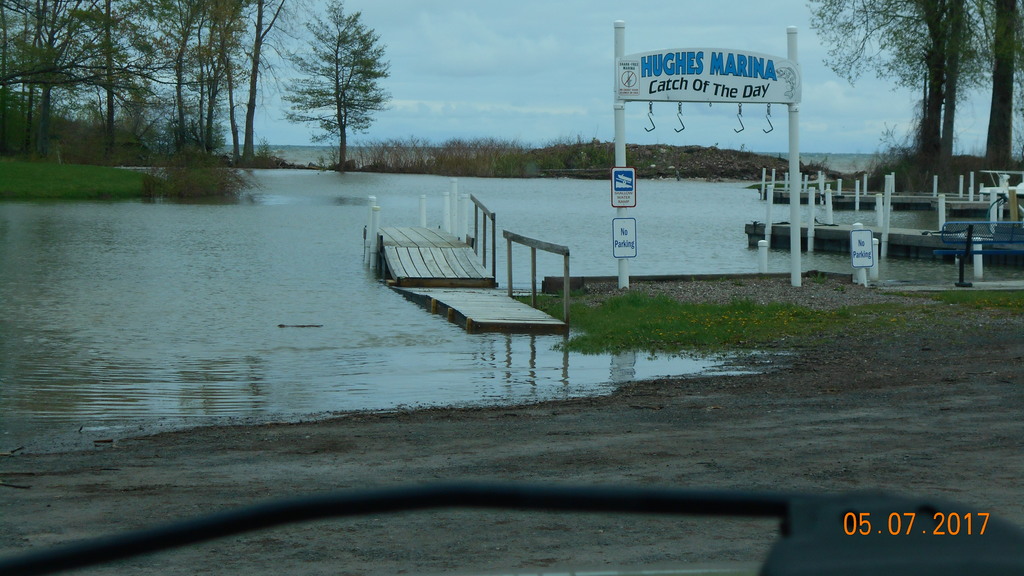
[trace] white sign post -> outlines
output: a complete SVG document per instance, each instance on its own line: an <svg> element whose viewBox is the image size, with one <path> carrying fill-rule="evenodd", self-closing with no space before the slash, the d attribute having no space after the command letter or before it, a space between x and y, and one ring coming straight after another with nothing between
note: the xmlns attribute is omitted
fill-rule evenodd
<svg viewBox="0 0 1024 576"><path fill-rule="evenodd" d="M867 277L866 270L873 267L875 263L873 245L873 232L869 229L864 229L862 223L855 223L850 233L850 244L851 264L855 271L855 282L867 286Z"/></svg>
<svg viewBox="0 0 1024 576"><path fill-rule="evenodd" d="M636 218L612 218L612 224L613 256L618 259L629 258L635 258L637 255L637 245L636 222Z"/></svg>

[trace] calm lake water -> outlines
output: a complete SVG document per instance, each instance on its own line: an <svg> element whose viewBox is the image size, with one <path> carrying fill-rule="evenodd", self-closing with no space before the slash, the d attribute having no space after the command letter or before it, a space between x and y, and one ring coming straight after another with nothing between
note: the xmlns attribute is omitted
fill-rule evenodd
<svg viewBox="0 0 1024 576"><path fill-rule="evenodd" d="M560 336L471 335L415 306L378 282L362 263L362 235L368 211L367 195L377 196L384 225L416 225L421 194L428 195L428 226L440 225L442 193L450 188L449 178L300 171L256 171L257 189L233 204L0 202L0 450L85 430L93 437L125 430L210 423L239 418L294 419L335 412L435 405L502 404L609 392L619 381L712 370L716 361L683 357L586 356L555 351ZM638 257L631 262L631 274L756 272L757 252L748 248L743 223L764 219L765 208L755 192L738 185L671 181L640 182L636 209ZM474 194L498 215L498 228L571 247L573 275L614 275L608 181L459 179L459 191ZM883 265L882 279L949 280L956 274L951 265L894 260ZM804 255L803 268L849 272L848 256L822 254ZM529 288L528 249L513 253L515 288ZM540 275L561 275L561 257L539 253ZM896 214L893 225L934 228L934 223L916 226L923 214ZM789 271L788 252L771 254L771 271ZM498 281L506 286L504 245L499 232ZM838 222L874 216L837 213ZM279 328L283 325L322 325L318 328Z"/></svg>

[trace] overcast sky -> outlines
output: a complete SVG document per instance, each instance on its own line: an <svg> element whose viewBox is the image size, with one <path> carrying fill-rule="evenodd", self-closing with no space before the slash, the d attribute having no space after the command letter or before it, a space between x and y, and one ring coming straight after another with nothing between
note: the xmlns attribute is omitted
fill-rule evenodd
<svg viewBox="0 0 1024 576"><path fill-rule="evenodd" d="M869 71L853 86L822 64L829 45L810 27L809 9L803 1L719 0L704 2L673 0L624 1L596 0L346 0L346 12L362 11L362 22L380 35L392 73L383 83L392 96L389 109L378 114L368 133L351 135L350 142L415 137L440 142L453 137L515 139L527 145L543 145L558 140L614 140L613 106L614 21L626 21L626 54L676 48L726 48L787 57L787 26L797 26L804 99L799 114L802 152L871 153L883 148L882 134L893 130L901 139L909 129L919 93L895 88ZM647 133L647 104L627 103L627 142L714 146L763 152L784 152L788 147L786 106L776 104L772 110L773 132L767 134L766 105L743 106L744 131L737 133L736 105L683 103L684 132L677 133L676 103L654 103L655 130ZM310 143L315 126L287 123L274 94L268 94L266 111L258 118L257 137L274 145ZM958 112L958 152L983 153L987 125L987 99L979 93Z"/></svg>

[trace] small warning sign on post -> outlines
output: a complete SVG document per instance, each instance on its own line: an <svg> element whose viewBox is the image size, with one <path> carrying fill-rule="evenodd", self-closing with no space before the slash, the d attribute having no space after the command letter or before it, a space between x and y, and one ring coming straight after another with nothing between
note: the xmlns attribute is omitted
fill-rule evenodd
<svg viewBox="0 0 1024 576"><path fill-rule="evenodd" d="M872 243L873 235L871 229L855 229L850 232L851 262L853 268L871 268L874 264L874 252Z"/></svg>
<svg viewBox="0 0 1024 576"><path fill-rule="evenodd" d="M636 172L634 167L614 167L611 172L611 205L615 208L631 208L636 207Z"/></svg>
<svg viewBox="0 0 1024 576"><path fill-rule="evenodd" d="M637 254L636 218L612 218L613 247L613 256L616 258L635 258Z"/></svg>

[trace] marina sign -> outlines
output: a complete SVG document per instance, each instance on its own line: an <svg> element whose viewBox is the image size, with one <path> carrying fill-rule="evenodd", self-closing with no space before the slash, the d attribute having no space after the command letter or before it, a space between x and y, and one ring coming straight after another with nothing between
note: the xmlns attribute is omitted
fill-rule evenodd
<svg viewBox="0 0 1024 576"><path fill-rule="evenodd" d="M788 59L757 53L724 49L698 48L686 48L630 54L616 59L616 96L617 100L748 103L799 103L801 99L801 82L798 64Z"/></svg>

